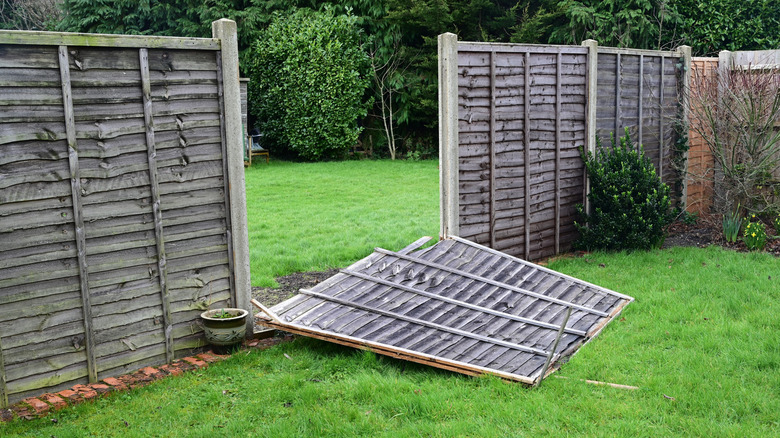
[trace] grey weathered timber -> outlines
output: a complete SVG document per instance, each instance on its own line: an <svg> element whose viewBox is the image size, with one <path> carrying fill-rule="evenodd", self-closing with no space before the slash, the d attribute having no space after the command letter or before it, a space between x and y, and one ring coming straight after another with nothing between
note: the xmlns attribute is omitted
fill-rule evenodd
<svg viewBox="0 0 780 438"><path fill-rule="evenodd" d="M659 77L659 112L662 114L659 118L659 138L662 138L664 130L664 119L663 115L664 99L664 71L663 66L666 60L665 56L661 56L660 59L661 67ZM657 165L658 175L663 175L664 165L664 142L660 140L659 145L658 167Z"/></svg>
<svg viewBox="0 0 780 438"><path fill-rule="evenodd" d="M142 47L139 51L140 68L144 111L144 122L146 129L146 138L149 174L154 220L155 238L157 253L158 276L161 296L163 321L163 330L166 348L166 358L169 363L174 360L174 342L172 336L170 301L167 280L167 265L162 220L161 206L158 181L158 172L156 158L157 154L156 150L155 135L151 90L151 84L149 74L148 49Z"/></svg>
<svg viewBox="0 0 780 438"><path fill-rule="evenodd" d="M230 203L231 189L243 186L241 133L237 148L230 146L228 124L241 130L241 112L232 116L224 99L233 79L221 78L220 64L228 64L220 39L94 37L68 34L45 34L4 31L0 33L0 137L0 234L0 304L7 312L0 316L3 392L0 407L39 394L169 361L205 344L197 321L202 308L227 306L236 301L234 250L236 209L244 209L244 204ZM228 164L230 155L237 155L240 174Z"/></svg>
<svg viewBox="0 0 780 438"><path fill-rule="evenodd" d="M419 319L410 317L397 313L382 310L363 305L350 301L323 294L306 289L299 289L301 294L310 296L333 302L340 305L352 307L356 309L368 311L372 313L387 316L397 320L401 320L413 323L422 326L433 328L437 330L475 339L481 341L485 341L505 347L528 352L548 355L547 351L512 343L490 338L461 330L451 328Z"/></svg>
<svg viewBox="0 0 780 438"><path fill-rule="evenodd" d="M638 85L639 89L638 96L638 125L637 146L637 150L640 150L643 144L643 126L644 122L643 115L643 110L644 92L643 88L644 82L644 54L639 54L639 74Z"/></svg>
<svg viewBox="0 0 780 438"><path fill-rule="evenodd" d="M490 52L490 106L489 110L490 118L490 143L489 148L490 152L489 161L490 188L489 199L489 229L491 246L496 246L495 230L496 208L495 202L496 192L496 138L496 63L494 52Z"/></svg>
<svg viewBox="0 0 780 438"><path fill-rule="evenodd" d="M64 106L65 124L69 155L70 175L73 211L73 217L81 290L85 345L88 373L90 382L97 382L97 365L94 352L94 336L92 328L92 309L90 303L89 277L86 260L86 241L81 204L81 178L79 170L78 147L76 137L76 130L73 112L72 91L70 81L70 72L66 46L59 46L58 50L62 93L62 101Z"/></svg>
<svg viewBox="0 0 780 438"><path fill-rule="evenodd" d="M189 38L156 36L139 36L104 34L69 33L37 31L8 31L0 30L0 41L4 44L61 46L89 46L127 48L147 47L152 48L214 50L220 50L220 39Z"/></svg>
<svg viewBox="0 0 780 438"><path fill-rule="evenodd" d="M475 305L465 302L426 292L422 290L363 274L346 269L339 271L345 274L353 276L372 282L400 289L433 299L443 301L470 309L475 310L489 314L506 318L510 320L516 321L547 328L558 329L559 327L537 320L517 316L507 313L494 310L486 307ZM584 336L586 333L580 330L566 329L566 332Z"/></svg>
<svg viewBox="0 0 780 438"><path fill-rule="evenodd" d="M480 280L486 283L518 292L540 299L563 305L569 305L580 310L592 313L601 316L608 316L604 313L595 309L570 303L566 303L560 300L539 294L496 281L485 279L467 272L456 269L443 265L418 259L411 256L394 253L378 248L375 251L380 254L384 254L410 261L412 261L444 271L456 274L474 280Z"/></svg>
<svg viewBox="0 0 780 438"><path fill-rule="evenodd" d="M615 102L614 106L615 110L615 119L614 117L615 127L613 133L616 139L622 136L621 129L621 121L622 117L621 108L621 82L622 78L621 71L621 61L622 53L616 53L615 76Z"/></svg>
<svg viewBox="0 0 780 438"><path fill-rule="evenodd" d="M457 166L458 208L458 235L529 259L542 258L567 250L577 236L574 225L577 204L584 203L588 210L589 183L580 156L579 147L595 154L597 135L608 148L610 135L621 136L625 127L658 169L663 181L669 183L678 176L671 170L672 148L676 134L663 119L677 115L679 102L668 98L677 92L677 61L683 51L650 51L599 47L596 41L588 40L580 47L458 42L457 69L458 102L457 120L458 155ZM453 178L442 165L442 182Z"/></svg>
<svg viewBox="0 0 780 438"><path fill-rule="evenodd" d="M689 132L690 120L690 94L686 91L690 90L690 86L692 54L692 47L685 45L679 47L679 51L683 59L682 78L682 83L679 89L683 90L680 97L680 105L682 108L682 128L683 132ZM683 188L682 189L681 205L687 205L688 183L690 179L685 176L682 179ZM688 161L688 148L686 148L684 154L684 159L687 164Z"/></svg>
<svg viewBox="0 0 780 438"><path fill-rule="evenodd" d="M6 387L6 375L5 368L3 351L2 336L0 336L0 407L8 406L8 397Z"/></svg>
<svg viewBox="0 0 780 438"><path fill-rule="evenodd" d="M440 85L438 91L439 104L440 196L440 237L459 235L458 190L458 64L458 50L457 35L446 33L438 36L438 64Z"/></svg>
<svg viewBox="0 0 780 438"><path fill-rule="evenodd" d="M561 164L560 160L561 148L561 87L556 87L556 101L555 136L555 202L554 206L555 210L555 234L554 238L556 254L560 252L560 191L560 170ZM561 62L562 54L558 53L556 59L556 83L561 84Z"/></svg>
<svg viewBox="0 0 780 438"><path fill-rule="evenodd" d="M553 370L567 357L601 331L606 323L616 317L632 299L554 272L476 244L458 238L442 240L432 247L404 254L378 249L371 255L312 288L269 309L260 303L253 302L262 311L255 316L266 325L300 334L471 375L487 373L528 384L536 384L547 375L546 358L551 360ZM578 309L583 305L600 307L600 314Z"/></svg>
<svg viewBox="0 0 780 438"><path fill-rule="evenodd" d="M561 232L573 218L573 206L582 200L581 195L570 197L574 183L581 190L581 182L572 181L572 177L583 178L582 163L577 148L585 139L584 113L586 108L586 48L466 43L459 43L458 70L458 136L460 140L458 172L459 198L459 235L524 256L554 253L568 247L573 240L569 234ZM553 238L545 241L547 229L538 227L551 219L549 228ZM556 210L560 220L556 226ZM557 191L559 204L555 205Z"/></svg>
<svg viewBox="0 0 780 438"><path fill-rule="evenodd" d="M530 226L531 222L530 195L531 144L530 129L530 115L531 111L530 90L530 53L525 51L523 64L524 70L524 115L523 132L524 170L523 174L524 182L525 203L524 207L525 221L523 226L525 237L524 246L525 258L528 259L530 255Z"/></svg>
<svg viewBox="0 0 780 438"><path fill-rule="evenodd" d="M228 194L230 203L229 212L231 227L232 254L235 291L236 306L251 312L251 284L249 264L248 229L246 210L246 190L244 176L243 151L244 131L241 122L241 106L238 59L237 26L234 21L222 19L212 23L212 35L221 41L221 69L223 96L223 106L226 156L223 158L227 161L229 188ZM250 329L251 322L249 317L247 323Z"/></svg>
<svg viewBox="0 0 780 438"><path fill-rule="evenodd" d="M537 386L541 385L541 383L552 360L557 350L558 345L566 327L568 322L571 315L572 308L568 307L566 312L566 316L561 324L558 332L552 347L548 354L547 358L539 374L540 378L538 378L537 382Z"/></svg>

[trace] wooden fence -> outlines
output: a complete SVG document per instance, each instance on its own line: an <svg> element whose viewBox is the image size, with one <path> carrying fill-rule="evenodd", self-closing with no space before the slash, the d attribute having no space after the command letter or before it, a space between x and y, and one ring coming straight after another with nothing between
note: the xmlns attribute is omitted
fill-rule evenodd
<svg viewBox="0 0 780 438"><path fill-rule="evenodd" d="M699 133L690 128L688 136L689 142L687 170L686 199L687 197L686 211L690 213L704 214L708 213L713 204L714 158L706 143ZM699 82L713 81L718 69L718 58L694 57L691 62L690 81L690 87L707 86Z"/></svg>
<svg viewBox="0 0 780 438"><path fill-rule="evenodd" d="M747 68L773 72L780 72L780 50L765 50L763 51L721 51L718 58L693 58L690 79L690 93L700 99L705 93L699 87L717 87L720 80L716 75L725 75L734 69L743 69ZM692 129L689 132L689 149L687 173L687 198L686 211L693 213L705 214L709 213L714 205L715 192L719 188L717 181L722 175L706 142L696 130ZM772 175L775 181L780 180L780 169L776 169ZM780 128L780 120L775 125L776 129ZM720 193L719 198L723 199L724 194Z"/></svg>
<svg viewBox="0 0 780 438"><path fill-rule="evenodd" d="M204 39L0 31L0 299L0 405L5 406L32 394L98 380L146 366L168 362L204 344L197 318L204 308L231 305L249 309L249 285L236 30L233 21L221 20L213 23L214 39Z"/></svg>
<svg viewBox="0 0 780 438"><path fill-rule="evenodd" d="M596 105L595 130L604 145L609 145L610 134L614 133L616 138L623 135L627 127L632 140L642 145L646 155L654 164L662 180L670 186L679 179L680 172L672 166L673 146L677 138L674 123L682 118L679 112L684 106L681 101L683 84L680 79L688 76L682 75L685 59L690 60L690 50L686 47L671 52L597 47L596 92L594 99Z"/></svg>
<svg viewBox="0 0 780 438"><path fill-rule="evenodd" d="M579 148L595 151L597 134L608 147L610 133L617 131L619 136L627 126L634 140L641 138L648 157L656 163L666 183L677 179L670 162L672 146L676 139L673 121L680 117L681 105L678 80L679 73L690 60L689 47L671 53L598 47L595 41L585 41L582 46L551 46L458 42L454 34L439 36L440 87L441 219L441 237L455 235L532 261L566 250L576 238L576 205L584 202L587 184Z"/></svg>

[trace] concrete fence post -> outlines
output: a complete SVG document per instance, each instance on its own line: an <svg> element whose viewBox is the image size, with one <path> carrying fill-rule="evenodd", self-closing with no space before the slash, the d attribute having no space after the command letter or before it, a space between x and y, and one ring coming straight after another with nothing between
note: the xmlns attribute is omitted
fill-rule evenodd
<svg viewBox="0 0 780 438"><path fill-rule="evenodd" d="M221 19L211 23L213 37L220 40L223 83L225 133L228 172L230 211L232 230L231 236L233 253L233 261L236 307L247 310L252 314L251 297L251 289L245 183L243 159L243 134L240 90L237 33L237 25L233 20ZM247 319L247 332L250 337L253 329L253 317Z"/></svg>
<svg viewBox="0 0 780 438"><path fill-rule="evenodd" d="M595 154L596 150L597 109L597 100L598 94L597 90L598 68L598 41L589 39L582 42L582 46L587 47L588 51L587 60L587 73L586 126L586 149L590 154ZM590 213L590 202L588 196L590 192L590 181L585 171L584 198L585 211Z"/></svg>
<svg viewBox="0 0 780 438"><path fill-rule="evenodd" d="M689 135L690 129L690 98L692 49L690 46L684 45L678 48L683 60L683 72L681 76L682 82L682 93L679 102L682 108L682 124L681 131ZM689 151L686 149L684 153L684 159L685 165L682 177L683 184L681 197L680 201L682 206L687 206L688 195ZM659 176L663 179L663 174Z"/></svg>
<svg viewBox="0 0 780 438"><path fill-rule="evenodd" d="M439 123L440 185L440 238L444 239L450 236L458 236L459 232L458 145L458 100L457 35L450 33L438 35L439 101Z"/></svg>

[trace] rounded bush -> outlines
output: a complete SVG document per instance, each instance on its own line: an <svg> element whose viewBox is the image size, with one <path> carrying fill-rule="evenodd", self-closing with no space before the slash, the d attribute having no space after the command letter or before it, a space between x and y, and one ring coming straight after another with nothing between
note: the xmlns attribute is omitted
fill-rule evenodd
<svg viewBox="0 0 780 438"><path fill-rule="evenodd" d="M251 80L249 85L251 109L257 120L256 125L275 151L288 151L304 159L315 160L339 157L355 144L362 129L356 121L367 114L368 103L364 97L370 83L369 70L370 62L360 43L360 32L355 23L355 17L350 15L335 16L331 11L317 12L306 9L300 9L290 15L277 15L253 47L250 72Z"/></svg>
<svg viewBox="0 0 780 438"><path fill-rule="evenodd" d="M665 235L665 228L674 220L674 214L671 209L668 186L662 183L657 175L654 167L641 148L635 148L626 129L626 135L616 144L612 136L612 148L604 148L597 137L597 154L586 153L583 157L590 182L591 191L588 197L591 205L591 214L585 214L582 204L578 206L578 211L584 220L575 223L581 235L575 246L580 249L627 250L656 248L662 245Z"/></svg>

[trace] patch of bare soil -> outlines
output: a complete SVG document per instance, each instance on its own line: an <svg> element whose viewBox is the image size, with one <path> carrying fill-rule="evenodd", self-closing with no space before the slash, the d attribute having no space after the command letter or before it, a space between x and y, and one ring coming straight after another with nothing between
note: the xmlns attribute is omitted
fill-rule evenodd
<svg viewBox="0 0 780 438"><path fill-rule="evenodd" d="M686 224L682 222L675 222L668 227L668 235L663 244L663 248L667 248L679 246L688 246L705 247L711 245L718 245L726 249L744 252L748 251L747 247L741 240L735 243L726 242L722 233L722 225L720 221L713 216L702 216L693 224ZM776 256L780 257L780 238L773 239L772 236L780 233L780 230L775 231L771 225L766 227L767 234L769 235L765 249L765 251Z"/></svg>
<svg viewBox="0 0 780 438"><path fill-rule="evenodd" d="M338 273L338 269L331 269L326 271L315 271L300 273L295 273L287 276L279 277L276 279L279 284L279 288L272 288L252 287L252 297L266 306L271 307L296 295L301 288L311 288L317 284Z"/></svg>

